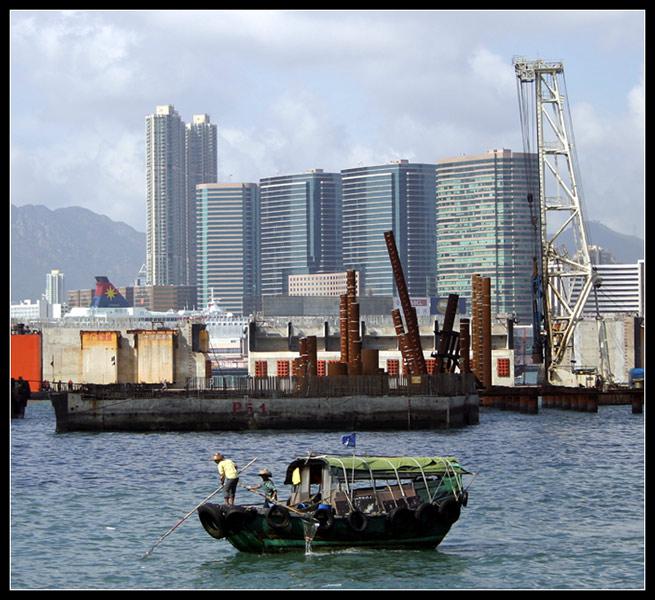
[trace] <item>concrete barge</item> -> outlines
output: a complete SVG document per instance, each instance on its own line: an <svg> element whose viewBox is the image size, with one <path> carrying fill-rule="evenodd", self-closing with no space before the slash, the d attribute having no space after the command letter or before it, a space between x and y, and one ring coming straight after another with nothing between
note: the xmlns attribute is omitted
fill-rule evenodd
<svg viewBox="0 0 655 600"><path fill-rule="evenodd" d="M98 389L53 393L50 398L55 410L57 432L78 431L192 431L291 430L308 429L329 431L352 430L408 430L459 427L479 423L479 395L467 385L443 385L451 390L450 394L425 393L425 386L414 389L386 389L388 394L343 393L331 395L290 395L271 389L268 393L236 395L233 390L137 390L123 395L98 393ZM458 384L459 375L449 375Z"/></svg>

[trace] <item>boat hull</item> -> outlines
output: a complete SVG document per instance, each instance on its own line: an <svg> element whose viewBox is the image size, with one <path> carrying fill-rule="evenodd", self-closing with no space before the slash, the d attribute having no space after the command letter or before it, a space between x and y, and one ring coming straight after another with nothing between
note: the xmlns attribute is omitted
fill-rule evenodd
<svg viewBox="0 0 655 600"><path fill-rule="evenodd" d="M355 547L387 549L433 549L437 547L451 528L452 523L445 523L437 518L427 523L421 523L415 516L416 511L407 511L402 522L394 523L389 514L370 515L365 518L365 524L363 528L361 519L357 524L357 529L353 528L346 516L334 516L328 527L320 524L312 537L308 525L311 521L311 514L304 517L289 513L284 525L272 526L266 510L251 508L236 508L245 516L237 519L239 525L231 527L223 522L222 531L226 540L240 551L251 553L274 553L292 551L303 551L307 550L306 531L310 534L312 551ZM230 521L229 511L215 505L203 505L199 511L203 525L210 534L220 539L221 535L214 535L206 525L206 516L210 510L215 515L220 510Z"/></svg>

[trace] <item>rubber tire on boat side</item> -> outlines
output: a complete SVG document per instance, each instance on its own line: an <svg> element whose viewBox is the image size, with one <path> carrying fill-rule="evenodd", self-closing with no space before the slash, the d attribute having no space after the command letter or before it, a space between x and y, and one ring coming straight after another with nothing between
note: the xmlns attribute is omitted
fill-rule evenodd
<svg viewBox="0 0 655 600"><path fill-rule="evenodd" d="M363 532L367 529L368 523L368 518L362 511L354 510L348 514L346 518L348 523L352 530L359 533Z"/></svg>
<svg viewBox="0 0 655 600"><path fill-rule="evenodd" d="M290 527L291 523L289 511L283 506L275 504L271 507L266 515L266 520L269 526L279 531L287 531Z"/></svg>
<svg viewBox="0 0 655 600"><path fill-rule="evenodd" d="M456 522L459 518L461 511L460 503L454 498L450 497L439 504L439 513L441 520L447 524L451 525Z"/></svg>
<svg viewBox="0 0 655 600"><path fill-rule="evenodd" d="M225 526L226 533L237 533L243 529L250 516L243 507L234 506L226 509L224 518Z"/></svg>
<svg viewBox="0 0 655 600"><path fill-rule="evenodd" d="M390 511L388 515L388 520L392 530L396 533L409 533L412 529L415 523L414 515L412 510L403 506L398 506Z"/></svg>
<svg viewBox="0 0 655 600"><path fill-rule="evenodd" d="M429 502L423 502L416 510L415 517L421 527L431 527L440 520L439 510L438 506Z"/></svg>
<svg viewBox="0 0 655 600"><path fill-rule="evenodd" d="M223 539L226 534L225 520L220 506L210 503L206 503L198 508L198 515L202 525L209 535L217 539Z"/></svg>
<svg viewBox="0 0 655 600"><path fill-rule="evenodd" d="M332 510L324 508L318 508L313 514L314 518L319 521L319 529L323 532L329 531L333 527L334 523L334 516Z"/></svg>

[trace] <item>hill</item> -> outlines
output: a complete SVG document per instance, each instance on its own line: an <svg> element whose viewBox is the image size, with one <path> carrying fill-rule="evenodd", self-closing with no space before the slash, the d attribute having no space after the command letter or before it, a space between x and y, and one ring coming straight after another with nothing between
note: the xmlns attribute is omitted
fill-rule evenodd
<svg viewBox="0 0 655 600"><path fill-rule="evenodd" d="M636 263L638 259L645 259L645 245L643 240L637 237L619 233L613 230L599 222L593 221L588 221L586 225L588 240L588 244L600 246L605 249L610 251L618 263ZM570 228L562 234L561 240L571 251L574 246Z"/></svg>
<svg viewBox="0 0 655 600"><path fill-rule="evenodd" d="M60 269L64 274L66 290L95 288L95 275L107 275L116 286L132 285L145 259L146 245L145 234L137 231L125 223L115 221L81 207L71 207L52 210L42 205L15 206L11 204L11 297L12 303L27 298L37 300L45 290L46 274L52 269Z"/></svg>

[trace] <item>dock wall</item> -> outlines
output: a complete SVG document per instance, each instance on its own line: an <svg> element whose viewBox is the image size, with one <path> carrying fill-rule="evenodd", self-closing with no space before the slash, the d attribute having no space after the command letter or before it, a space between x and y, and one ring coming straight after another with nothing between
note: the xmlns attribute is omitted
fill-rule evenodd
<svg viewBox="0 0 655 600"><path fill-rule="evenodd" d="M378 397L362 396L290 398L222 398L183 396L162 396L146 398L100 399L71 392L52 395L51 400L55 409L58 432L73 431L204 431L221 430L226 431L279 429L290 430L407 430L460 427L479 423L478 394L445 397L425 396L388 396Z"/></svg>

